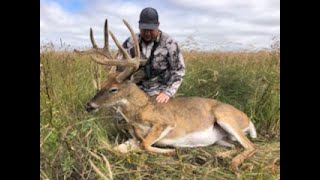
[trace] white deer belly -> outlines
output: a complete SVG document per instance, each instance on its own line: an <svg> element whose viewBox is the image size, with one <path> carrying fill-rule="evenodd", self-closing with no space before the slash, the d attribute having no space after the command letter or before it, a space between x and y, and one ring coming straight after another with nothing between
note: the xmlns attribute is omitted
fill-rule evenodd
<svg viewBox="0 0 320 180"><path fill-rule="evenodd" d="M184 136L176 138L164 138L160 140L155 144L165 146L182 147L191 147L208 146L213 144L225 137L227 135L225 131L223 131L220 127L216 126L214 127L212 126L202 131L197 132L193 132Z"/></svg>

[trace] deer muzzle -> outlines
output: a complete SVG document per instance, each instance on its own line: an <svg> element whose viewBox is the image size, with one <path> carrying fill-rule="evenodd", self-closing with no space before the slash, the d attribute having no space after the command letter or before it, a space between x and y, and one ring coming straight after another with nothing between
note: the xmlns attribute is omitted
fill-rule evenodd
<svg viewBox="0 0 320 180"><path fill-rule="evenodd" d="M99 108L99 106L97 104L90 102L86 104L85 107L86 111L89 112L90 112Z"/></svg>

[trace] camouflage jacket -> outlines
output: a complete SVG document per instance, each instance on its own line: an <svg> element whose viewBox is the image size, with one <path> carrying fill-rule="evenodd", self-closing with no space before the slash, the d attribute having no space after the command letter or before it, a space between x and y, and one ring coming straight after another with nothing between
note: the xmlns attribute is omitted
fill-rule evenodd
<svg viewBox="0 0 320 180"><path fill-rule="evenodd" d="M150 96L154 95L160 92L162 92L170 96L170 97L174 96L181 84L185 73L185 66L183 57L180 50L177 42L172 39L169 35L165 33L160 31L159 35L155 41L150 43L147 45L143 42L138 34L136 34L139 41L141 55L141 59L147 60L150 56L151 50L156 43L157 45L155 51L154 49L153 57L150 61L150 64L147 68L147 65L141 65L138 71L133 75L136 80L137 85ZM131 37L129 37L122 45L133 58L134 56L134 45ZM122 55L118 53L117 58L121 60Z"/></svg>

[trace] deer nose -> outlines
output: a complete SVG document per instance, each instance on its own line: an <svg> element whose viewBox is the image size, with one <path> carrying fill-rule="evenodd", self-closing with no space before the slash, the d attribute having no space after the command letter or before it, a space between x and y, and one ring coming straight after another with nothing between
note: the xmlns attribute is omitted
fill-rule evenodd
<svg viewBox="0 0 320 180"><path fill-rule="evenodd" d="M92 103L87 103L85 106L86 111L89 112L94 111L92 110L97 109L90 104Z"/></svg>

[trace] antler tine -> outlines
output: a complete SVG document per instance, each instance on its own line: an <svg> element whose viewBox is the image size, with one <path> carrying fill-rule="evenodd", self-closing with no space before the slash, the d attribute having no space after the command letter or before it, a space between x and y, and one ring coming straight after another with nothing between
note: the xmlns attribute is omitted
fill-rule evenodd
<svg viewBox="0 0 320 180"><path fill-rule="evenodd" d="M109 20L105 19L104 30L104 44L103 51L107 53L110 57L110 58L114 59L113 58L110 52L109 45L109 41L108 26L108 21ZM115 73L116 71L116 66L112 66L108 73Z"/></svg>
<svg viewBox="0 0 320 180"><path fill-rule="evenodd" d="M90 38L92 45L94 50L90 50L86 51L80 51L76 49L74 49L74 52L84 55L86 55L93 54L94 52L95 49L96 50L98 48L96 44L94 39L93 34L92 28L90 28Z"/></svg>
<svg viewBox="0 0 320 180"><path fill-rule="evenodd" d="M130 56L122 46L111 31L109 31L110 34L115 43L124 56L127 60L131 58Z"/></svg>
<svg viewBox="0 0 320 180"><path fill-rule="evenodd" d="M98 48L97 43L96 45L93 35L93 31L91 27L90 29L90 39L94 49L97 49Z"/></svg>
<svg viewBox="0 0 320 180"><path fill-rule="evenodd" d="M88 55L97 54L104 56L109 59L113 59L113 58L109 50L108 32L108 22L106 18L105 22L104 31L104 47L99 49L94 39L93 32L92 28L90 28L90 38L93 48L89 50L85 51L79 51L75 49L74 51L77 53L84 55ZM97 63L101 64L102 60L101 60L98 62Z"/></svg>
<svg viewBox="0 0 320 180"><path fill-rule="evenodd" d="M86 51L80 51L76 49L74 49L74 52L84 55L88 55L96 53L102 54L98 51L97 52L98 48L97 44L96 44L94 39L93 32L92 28L90 28L90 38L93 48L93 49ZM104 55L103 53L102 55Z"/></svg>
<svg viewBox="0 0 320 180"><path fill-rule="evenodd" d="M75 52L86 55L91 55L91 59L97 63L102 65L113 66L118 66L116 65L124 66L126 67L124 71L119 74L116 78L118 82L121 82L129 76L135 71L139 68L140 63L143 64L147 61L141 60L140 59L140 54L138 41L130 25L124 20L123 20L125 24L128 28L134 41L135 57L133 60L131 57L128 53L122 46L114 35L111 31L108 31L108 22L106 18L105 22L104 29L104 47L102 48L98 48L98 47L94 40L92 28L90 28L90 39L93 46L93 48L87 51L82 51L74 50ZM109 50L109 46L108 33L109 32L112 38L122 54L123 54L124 59L123 61L119 60L113 58ZM98 57L94 56L96 54L104 56L103 58Z"/></svg>
<svg viewBox="0 0 320 180"><path fill-rule="evenodd" d="M139 44L135 34L133 30L129 24L126 20L123 20L123 21L129 30L133 39L134 44L135 56L136 61L139 61L140 57L140 55Z"/></svg>
<svg viewBox="0 0 320 180"><path fill-rule="evenodd" d="M104 31L105 42L104 40L104 48L108 53L109 51L109 46L108 31L108 21L106 18L105 22Z"/></svg>
<svg viewBox="0 0 320 180"><path fill-rule="evenodd" d="M115 37L113 33L110 30L109 32L110 34L115 43L119 49L122 53L124 57L127 61L124 62L127 63L125 66L127 66L124 71L119 74L116 78L116 80L119 84L120 83L125 79L131 74L134 72L136 65L135 61L130 61L131 57L130 56ZM132 67L128 67L128 62L129 63L135 63L135 67L134 68Z"/></svg>
<svg viewBox="0 0 320 180"><path fill-rule="evenodd" d="M139 44L137 39L133 30L127 21L123 20L123 21L129 30L133 39L134 43L134 48L136 57L131 62L136 66L132 67L128 67L120 74L116 77L116 80L119 82L121 82L129 76L139 68L140 62L140 57ZM110 33L112 37L115 41L115 42L121 51L124 52L124 56L129 56L126 51L124 51L123 47L118 43L111 32ZM125 58L130 62L128 57Z"/></svg>

